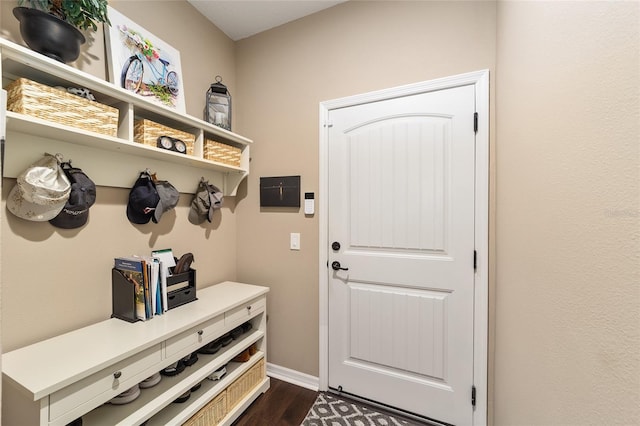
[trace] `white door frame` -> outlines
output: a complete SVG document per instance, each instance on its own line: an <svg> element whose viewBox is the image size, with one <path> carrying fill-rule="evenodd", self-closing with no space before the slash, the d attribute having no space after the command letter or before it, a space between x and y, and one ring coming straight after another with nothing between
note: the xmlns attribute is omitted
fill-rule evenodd
<svg viewBox="0 0 640 426"><path fill-rule="evenodd" d="M319 223L319 389L325 392L328 388L328 352L329 348L328 323L328 289L329 285L327 267L328 255L328 165L328 117L331 110L360 104L473 84L475 89L478 124L475 159L476 172L475 181L475 248L477 255L477 267L474 278L474 384L476 388L476 404L473 414L473 425L487 425L488 381L488 317L489 219L489 70L481 70L469 73L331 100L320 103L319 116Z"/></svg>

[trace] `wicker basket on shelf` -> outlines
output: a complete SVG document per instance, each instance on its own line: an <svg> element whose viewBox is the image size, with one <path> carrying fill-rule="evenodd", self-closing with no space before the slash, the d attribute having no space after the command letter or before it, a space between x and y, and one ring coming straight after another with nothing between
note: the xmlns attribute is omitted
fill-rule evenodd
<svg viewBox="0 0 640 426"><path fill-rule="evenodd" d="M35 82L25 78L19 78L6 86L7 94L7 110L60 124L115 137L117 133L119 111L115 108L69 93L60 89Z"/></svg>
<svg viewBox="0 0 640 426"><path fill-rule="evenodd" d="M264 358L262 358L254 365L231 384L227 388L227 405L228 411L230 411L263 380L266 374Z"/></svg>
<svg viewBox="0 0 640 426"><path fill-rule="evenodd" d="M217 425L227 414L227 397L226 390L224 390L203 407L186 422L185 421L184 426L210 426Z"/></svg>
<svg viewBox="0 0 640 426"><path fill-rule="evenodd" d="M241 149L236 147L211 140L205 138L204 151L204 157L205 159L236 167L240 167L241 153Z"/></svg>
<svg viewBox="0 0 640 426"><path fill-rule="evenodd" d="M186 155L194 155L195 136L193 134L178 130L147 119L137 119L134 124L134 141L149 146L157 147L157 140L159 136L167 136L182 140L185 144L187 148Z"/></svg>

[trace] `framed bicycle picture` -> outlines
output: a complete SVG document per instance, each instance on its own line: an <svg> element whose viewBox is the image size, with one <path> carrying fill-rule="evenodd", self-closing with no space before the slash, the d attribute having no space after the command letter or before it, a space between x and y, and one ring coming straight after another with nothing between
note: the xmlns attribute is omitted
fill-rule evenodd
<svg viewBox="0 0 640 426"><path fill-rule="evenodd" d="M182 72L179 51L172 47L110 6L107 13L112 26L105 25L105 40L110 81L116 85L158 104L175 109L180 112L186 113L186 109L182 79Z"/></svg>

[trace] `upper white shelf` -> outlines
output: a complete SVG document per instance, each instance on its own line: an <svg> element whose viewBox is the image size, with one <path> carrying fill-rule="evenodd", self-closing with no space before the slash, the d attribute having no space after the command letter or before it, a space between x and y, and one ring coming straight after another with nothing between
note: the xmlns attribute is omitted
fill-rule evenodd
<svg viewBox="0 0 640 426"><path fill-rule="evenodd" d="M7 158L3 172L5 177L15 177L45 152L59 152L85 170L98 185L130 188L137 177L137 173L147 168L152 169L162 179L169 180L180 192L193 193L201 176L222 188L225 195L235 195L238 185L249 174L249 150L252 140L175 110L149 101L111 83L52 59L0 37L0 49L2 81L4 87L15 79L22 77L51 86L83 87L89 89L99 102L117 108L120 112L117 137L107 136L12 112L7 112L7 142L5 154ZM195 135L194 155L188 156L133 142L133 118L145 118ZM239 148L242 153L239 167L204 159L204 139L212 139Z"/></svg>

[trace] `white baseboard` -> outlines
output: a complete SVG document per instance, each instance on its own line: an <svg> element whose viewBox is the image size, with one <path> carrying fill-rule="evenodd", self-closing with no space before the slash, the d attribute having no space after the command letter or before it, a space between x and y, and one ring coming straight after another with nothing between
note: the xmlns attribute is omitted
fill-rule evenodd
<svg viewBox="0 0 640 426"><path fill-rule="evenodd" d="M311 375L269 363L267 363L266 372L268 376L302 387L318 392L319 388L319 378Z"/></svg>

